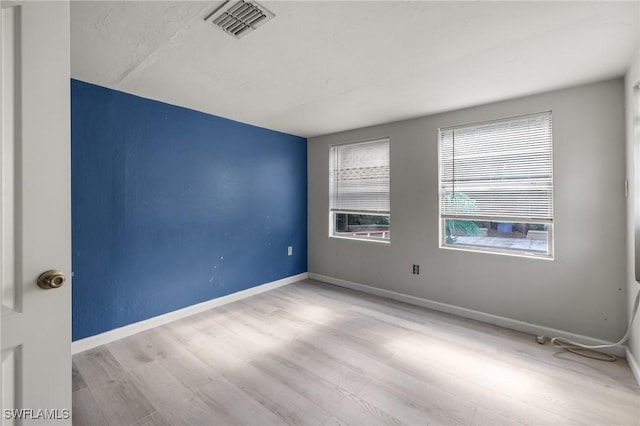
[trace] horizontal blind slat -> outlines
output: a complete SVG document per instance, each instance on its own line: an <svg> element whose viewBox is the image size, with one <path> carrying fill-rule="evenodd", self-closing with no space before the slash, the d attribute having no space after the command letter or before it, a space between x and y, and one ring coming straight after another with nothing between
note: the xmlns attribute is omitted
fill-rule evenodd
<svg viewBox="0 0 640 426"><path fill-rule="evenodd" d="M338 210L377 213L388 213L390 209L389 201L390 183L389 148L389 139L333 146L330 155L330 207L332 211Z"/></svg>
<svg viewBox="0 0 640 426"><path fill-rule="evenodd" d="M533 219L549 221L553 219L553 167L552 144L552 117L550 111L521 117L443 129L439 130L439 146L440 210L442 216L471 217L505 217Z"/></svg>

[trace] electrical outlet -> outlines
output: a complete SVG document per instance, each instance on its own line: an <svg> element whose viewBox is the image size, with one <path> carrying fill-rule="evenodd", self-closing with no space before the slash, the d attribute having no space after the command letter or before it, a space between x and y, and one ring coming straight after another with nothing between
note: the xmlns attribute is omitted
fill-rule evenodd
<svg viewBox="0 0 640 426"><path fill-rule="evenodd" d="M288 252L287 250L288 256L292 256L293 252L293 248L292 246L288 246Z"/></svg>
<svg viewBox="0 0 640 426"><path fill-rule="evenodd" d="M416 264L413 264L412 273L415 275L419 275L420 271L419 272L420 266Z"/></svg>

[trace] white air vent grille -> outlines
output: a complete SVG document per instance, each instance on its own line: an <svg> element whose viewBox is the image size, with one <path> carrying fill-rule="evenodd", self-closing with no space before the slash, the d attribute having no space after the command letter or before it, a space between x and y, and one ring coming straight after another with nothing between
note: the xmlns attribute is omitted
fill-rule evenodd
<svg viewBox="0 0 640 426"><path fill-rule="evenodd" d="M242 1L244 0L234 1L228 0L212 13L205 18L205 21L209 21L227 33L239 39L256 29L276 16L264 7L256 2Z"/></svg>

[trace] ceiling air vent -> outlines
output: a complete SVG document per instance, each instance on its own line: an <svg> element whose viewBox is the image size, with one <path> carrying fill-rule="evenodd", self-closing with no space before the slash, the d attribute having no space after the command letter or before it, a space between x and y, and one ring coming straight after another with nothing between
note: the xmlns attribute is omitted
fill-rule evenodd
<svg viewBox="0 0 640 426"><path fill-rule="evenodd" d="M209 21L227 33L239 39L253 31L276 16L264 7L256 2L228 0L213 12L205 18L205 21Z"/></svg>

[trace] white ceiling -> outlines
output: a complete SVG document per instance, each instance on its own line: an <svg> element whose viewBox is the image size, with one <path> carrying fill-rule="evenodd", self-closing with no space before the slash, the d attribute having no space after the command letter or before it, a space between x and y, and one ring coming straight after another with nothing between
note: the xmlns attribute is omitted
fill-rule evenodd
<svg viewBox="0 0 640 426"><path fill-rule="evenodd" d="M622 76L640 45L640 1L606 2L370 1L260 1L277 16L256 31L238 41L202 19L224 2L75 1L71 2L72 78L259 126L307 137L466 107L584 83Z"/></svg>

